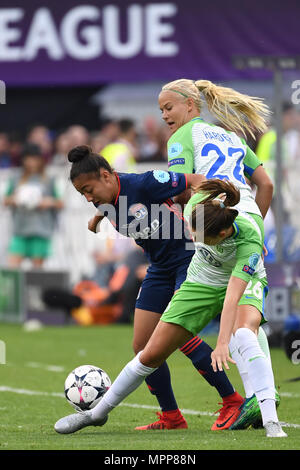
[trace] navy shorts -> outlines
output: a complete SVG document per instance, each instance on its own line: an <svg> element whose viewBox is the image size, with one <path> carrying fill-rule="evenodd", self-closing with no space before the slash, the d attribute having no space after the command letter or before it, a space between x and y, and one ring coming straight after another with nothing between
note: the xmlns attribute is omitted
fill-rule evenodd
<svg viewBox="0 0 300 470"><path fill-rule="evenodd" d="M148 269L138 294L135 307L144 310L155 312L162 314L165 310L174 294L175 291L178 290L186 278L187 270L191 260L191 258L186 258L181 265L169 271L159 269L151 265Z"/></svg>

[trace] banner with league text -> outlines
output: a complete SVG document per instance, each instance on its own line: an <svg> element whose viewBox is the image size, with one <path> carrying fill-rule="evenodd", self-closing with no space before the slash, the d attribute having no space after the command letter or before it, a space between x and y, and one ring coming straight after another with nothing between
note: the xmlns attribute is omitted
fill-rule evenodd
<svg viewBox="0 0 300 470"><path fill-rule="evenodd" d="M243 2L239 0L204 2L197 0L144 1L114 0L89 0L82 2L71 0L44 2L40 0L0 0L0 77L8 86L79 85L95 84L118 81L170 80L178 78L208 78L214 80L229 80L243 78L267 78L271 76L269 72L236 70L231 62L234 55L279 55L300 54L299 27L300 4L297 0L253 2Z"/></svg>

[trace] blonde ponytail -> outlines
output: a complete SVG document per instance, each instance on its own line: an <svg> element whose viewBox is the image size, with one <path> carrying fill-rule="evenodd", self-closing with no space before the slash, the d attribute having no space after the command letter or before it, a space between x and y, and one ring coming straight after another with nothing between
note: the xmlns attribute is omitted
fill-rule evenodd
<svg viewBox="0 0 300 470"><path fill-rule="evenodd" d="M167 90L172 90L181 94L183 99L191 98L200 114L202 107L202 103L201 96L203 96L207 104L209 110L220 122L225 128L247 136L247 133L254 137L255 131L261 133L267 131L267 125L266 120L270 114L269 108L264 104L262 99L242 94L230 88L219 86L208 80L199 80L195 81L187 79L180 79L168 83L162 87L162 91Z"/></svg>
<svg viewBox="0 0 300 470"><path fill-rule="evenodd" d="M252 97L238 92L233 89L216 85L207 80L198 80L194 84L203 95L210 112L217 117L220 122L227 128L236 132L242 132L245 136L247 132L255 138L254 131L265 132L267 128L266 119L270 114L269 108L264 104L262 99L256 97Z"/></svg>

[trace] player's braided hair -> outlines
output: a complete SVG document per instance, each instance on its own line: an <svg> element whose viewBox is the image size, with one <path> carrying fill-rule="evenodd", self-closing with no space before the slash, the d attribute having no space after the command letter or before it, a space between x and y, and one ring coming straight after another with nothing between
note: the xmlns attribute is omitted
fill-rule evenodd
<svg viewBox="0 0 300 470"><path fill-rule="evenodd" d="M234 89L217 85L208 80L199 80L195 81L187 79L180 79L168 83L162 87L162 91L167 90L172 90L177 92L182 95L183 99L191 98L201 114L202 104L202 96L206 102L208 109L226 129L241 133L245 136L249 133L253 138L255 132L261 133L267 131L267 125L266 121L270 114L269 108L264 104L262 99L246 95L238 92Z"/></svg>
<svg viewBox="0 0 300 470"><path fill-rule="evenodd" d="M105 158L100 155L93 152L92 148L86 145L84 145L75 147L69 151L68 155L68 159L72 164L70 174L70 178L72 182L80 175L84 173L98 173L101 168L105 169L111 173L113 172L113 170Z"/></svg>
<svg viewBox="0 0 300 470"><path fill-rule="evenodd" d="M231 207L234 206L240 201L240 191L234 184L225 179L211 179L203 182L195 189L198 192L207 193L207 197L193 207L191 218L191 224L193 232L199 232L199 226L201 231L204 238L206 236L213 237L217 237L221 230L228 229L233 223L238 214L238 210ZM219 198L217 197L225 194L225 198ZM201 220L201 226L199 223Z"/></svg>

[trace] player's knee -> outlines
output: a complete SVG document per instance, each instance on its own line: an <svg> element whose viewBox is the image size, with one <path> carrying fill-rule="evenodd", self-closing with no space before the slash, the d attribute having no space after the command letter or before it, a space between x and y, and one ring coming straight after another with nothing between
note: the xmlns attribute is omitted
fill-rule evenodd
<svg viewBox="0 0 300 470"><path fill-rule="evenodd" d="M133 340L132 346L133 350L136 355L141 351L142 351L145 345L141 342L139 341Z"/></svg>
<svg viewBox="0 0 300 470"><path fill-rule="evenodd" d="M242 327L237 329L234 335L238 349L241 354L247 349L255 347L257 344L257 338L254 332L250 329L245 327Z"/></svg>
<svg viewBox="0 0 300 470"><path fill-rule="evenodd" d="M155 368L159 367L164 361L165 360L161 358L159 354L152 350L143 350L140 356L140 360L142 364L148 367Z"/></svg>
<svg viewBox="0 0 300 470"><path fill-rule="evenodd" d="M245 327L241 327L236 330L234 335L238 343L243 343L249 341L250 337L252 339L256 339L256 336L254 332L249 328L244 326Z"/></svg>
<svg viewBox="0 0 300 470"><path fill-rule="evenodd" d="M133 338L133 340L132 345L134 353L137 354L144 349L147 344L149 338L142 335L139 337L138 335Z"/></svg>

